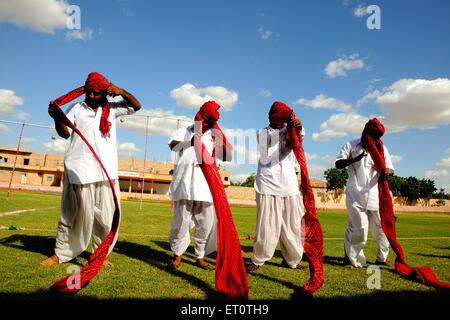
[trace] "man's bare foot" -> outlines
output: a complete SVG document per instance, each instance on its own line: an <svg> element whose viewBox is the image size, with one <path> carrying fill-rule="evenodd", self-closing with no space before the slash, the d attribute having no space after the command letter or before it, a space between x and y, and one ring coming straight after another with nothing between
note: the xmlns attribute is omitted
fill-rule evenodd
<svg viewBox="0 0 450 320"><path fill-rule="evenodd" d="M114 265L110 262L108 260L104 260L103 264L101 265L104 267L112 268Z"/></svg>
<svg viewBox="0 0 450 320"><path fill-rule="evenodd" d="M170 271L172 271L176 270L180 267L181 263L181 256L174 256L173 260L168 264L166 268Z"/></svg>
<svg viewBox="0 0 450 320"><path fill-rule="evenodd" d="M247 270L250 271L255 271L259 269L259 266L256 265L252 263L252 265L251 263L248 267L247 265Z"/></svg>
<svg viewBox="0 0 450 320"><path fill-rule="evenodd" d="M54 265L59 264L59 258L55 255L52 256L40 262L40 265L46 266L50 266Z"/></svg>
<svg viewBox="0 0 450 320"><path fill-rule="evenodd" d="M355 267L351 264L347 264L345 265L344 266L344 267L350 269L354 268Z"/></svg>
<svg viewBox="0 0 450 320"><path fill-rule="evenodd" d="M196 266L205 270L213 270L216 268L212 266L205 262L203 258L201 259L197 259L196 264Z"/></svg>

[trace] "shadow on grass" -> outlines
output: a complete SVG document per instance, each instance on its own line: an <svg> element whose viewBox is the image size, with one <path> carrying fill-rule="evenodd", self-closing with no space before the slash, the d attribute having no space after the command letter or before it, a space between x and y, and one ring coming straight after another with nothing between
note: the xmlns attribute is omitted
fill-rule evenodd
<svg viewBox="0 0 450 320"><path fill-rule="evenodd" d="M48 257L52 256L55 252L55 237L41 236L30 235L20 234L15 234L0 240L0 245L2 245L11 248L23 250L29 252L38 253ZM78 265L83 266L90 257L91 253L84 251L80 255L69 262L69 263Z"/></svg>
<svg viewBox="0 0 450 320"><path fill-rule="evenodd" d="M6 238L0 239L0 245L12 248L24 250L30 252L39 253L45 256L50 256L54 254L55 243L55 239L45 236L34 236L22 234L14 234Z"/></svg>
<svg viewBox="0 0 450 320"><path fill-rule="evenodd" d="M167 264L172 260L172 256L169 250L165 251L156 250L147 245L143 245L126 241L118 241L115 246L114 252L125 255L131 258L140 260L152 266L169 273L174 276L181 278L203 291L206 295L208 300L220 300L224 299L224 295L213 288L212 288L210 284L186 272L184 272L179 269L172 271L166 271ZM153 241L159 246L168 247L168 243L158 243L162 241Z"/></svg>

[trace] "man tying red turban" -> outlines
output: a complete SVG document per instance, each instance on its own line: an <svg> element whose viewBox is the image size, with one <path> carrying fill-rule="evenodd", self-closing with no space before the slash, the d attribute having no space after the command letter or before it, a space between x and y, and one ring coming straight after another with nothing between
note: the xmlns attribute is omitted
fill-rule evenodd
<svg viewBox="0 0 450 320"><path fill-rule="evenodd" d="M205 270L215 270L216 288L231 299L246 299L248 295L248 285L238 236L232 218L221 177L216 166L215 159L226 161L231 161L231 146L223 134L217 123L220 115L218 111L220 107L214 100L204 103L195 117L194 125L176 130L168 143L171 150L176 152L177 160L172 181L169 190L169 196L174 202L174 209L170 235L170 246L175 258L168 264L169 270L175 270L181 267L181 256L186 250L190 243L190 228L195 226L194 237L194 244L196 259L196 266ZM211 253L217 249L216 267L214 267L205 262L204 257Z"/></svg>
<svg viewBox="0 0 450 320"><path fill-rule="evenodd" d="M282 102L276 101L271 107L269 114L270 125L257 131L257 140L260 148L260 155L255 182L255 186L257 206L257 221L253 251L252 264L246 268L250 271L256 271L267 261L272 258L279 240L283 257L282 265L295 269L305 269L299 264L305 251L309 261L311 279L302 287L303 291L312 294L322 286L323 280L323 243L321 227L316 213L314 197L309 179L301 141L305 135L305 131L300 121L296 118L292 109ZM305 214L300 197L298 181L295 169L296 161L300 164L301 184Z"/></svg>
<svg viewBox="0 0 450 320"><path fill-rule="evenodd" d="M387 149L380 138L385 134L385 127L375 118L368 121L365 126L361 138L347 143L343 148L338 156L336 163L337 168L349 167L349 178L346 188L347 199L346 203L349 216L349 224L346 231L345 237L346 267L361 266L365 265L365 259L362 248L367 238L367 216L373 216L369 219L373 234L378 246L376 264L391 266L386 260L389 243L397 256L395 262L395 269L397 273L410 279L416 274L425 285L442 288L450 288L449 283L439 281L429 267L410 267L406 262L402 247L396 240L395 220L391 195L387 179L388 173L394 169ZM363 193L362 190L369 190Z"/></svg>
<svg viewBox="0 0 450 320"><path fill-rule="evenodd" d="M66 139L70 137L70 143L64 157L64 181L61 211L56 239L55 254L39 264L44 265L52 265L69 261L76 257L86 249L92 236L93 248L94 252L88 264L82 270L81 284L85 284L99 270L93 270L92 265L93 261L102 263L107 266L113 266L105 258L112 250L117 239L117 232L120 219L120 190L118 180L118 169L115 122L117 117L135 112L142 107L133 95L107 81L105 77L95 71L88 75L84 85L50 102L48 112L55 122L55 127L59 135ZM59 107L77 98L85 93L84 101L71 104L65 114ZM67 291L67 286L63 280L53 287L62 291ZM122 96L121 100L108 102L107 96ZM107 237L108 243L104 241Z"/></svg>
<svg viewBox="0 0 450 320"><path fill-rule="evenodd" d="M388 151L379 138L385 133L384 126L375 118L366 123L361 138L347 142L343 147L337 157L335 162L336 168L343 168L348 167L349 176L345 190L348 221L344 239L345 255L344 267L349 268L366 266L366 260L363 249L367 240L369 225L373 236L377 244L376 264L391 266L387 259L389 251L389 242L382 228L380 218L378 192L378 179L387 177L389 170L393 172L394 168ZM370 145L376 145L381 152L366 154Z"/></svg>

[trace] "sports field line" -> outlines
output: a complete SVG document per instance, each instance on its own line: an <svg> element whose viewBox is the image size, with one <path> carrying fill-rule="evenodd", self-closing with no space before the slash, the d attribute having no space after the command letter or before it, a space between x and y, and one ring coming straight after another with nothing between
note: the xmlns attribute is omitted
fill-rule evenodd
<svg viewBox="0 0 450 320"><path fill-rule="evenodd" d="M17 214L26 212L30 212L38 210L36 208L31 208L33 209L28 209L12 211L8 212L0 213L0 217L5 216ZM47 210L57 208L55 207L50 207L46 208L40 208L39 210Z"/></svg>
<svg viewBox="0 0 450 320"><path fill-rule="evenodd" d="M169 236L167 235L154 235L138 234L120 233L119 231L119 236L133 237L152 238L169 238ZM446 239L450 239L450 237L397 237L397 239L402 240L433 240ZM49 232L56 233L56 230L49 229L31 228L21 228L20 232L21 231L32 231ZM342 238L323 238L324 241L337 240L344 240L343 236ZM248 235L247 237L241 237L238 239L243 240L252 240L254 239L249 239ZM368 240L375 240L372 238L368 238ZM7 229L2 229L5 230Z"/></svg>

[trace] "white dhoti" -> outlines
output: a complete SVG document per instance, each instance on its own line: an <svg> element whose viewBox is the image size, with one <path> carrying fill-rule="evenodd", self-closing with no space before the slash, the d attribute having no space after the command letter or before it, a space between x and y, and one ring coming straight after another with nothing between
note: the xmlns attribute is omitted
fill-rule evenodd
<svg viewBox="0 0 450 320"><path fill-rule="evenodd" d="M201 259L213 252L217 250L216 217L213 203L201 201L185 200L174 201L174 210L169 239L172 252L177 256L181 256L187 249L190 243L190 230L195 226L195 230L193 234L194 242L195 255L197 259Z"/></svg>
<svg viewBox="0 0 450 320"><path fill-rule="evenodd" d="M379 211L377 210L367 210L363 209L353 202L347 201L348 224L345 233L344 241L346 254L353 266L358 267L366 266L366 259L363 250L363 248L367 241L369 225L373 236L377 244L376 259L380 262L385 262L388 256L389 250L389 242L385 234L382 229Z"/></svg>
<svg viewBox="0 0 450 320"><path fill-rule="evenodd" d="M104 181L86 184L71 184L66 176L63 188L63 195L61 203L61 214L58 224L55 252L58 258L60 263L69 261L76 257L81 253L86 250L92 236L92 246L93 252L97 248L110 231L113 219L115 208L113 196L109 181ZM112 180L117 198L120 208L120 189L118 180ZM117 240L118 232L109 250L108 254L111 252Z"/></svg>
<svg viewBox="0 0 450 320"><path fill-rule="evenodd" d="M287 263L291 268L296 268L297 264L301 261L303 250L301 234L301 225L304 212L299 194L292 196L284 197L271 195L267 195L256 193L257 213L257 220L254 243L252 263L258 266L262 265L273 257L277 245L279 240L282 255Z"/></svg>

